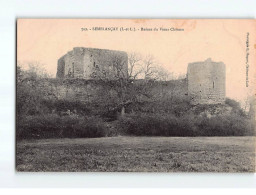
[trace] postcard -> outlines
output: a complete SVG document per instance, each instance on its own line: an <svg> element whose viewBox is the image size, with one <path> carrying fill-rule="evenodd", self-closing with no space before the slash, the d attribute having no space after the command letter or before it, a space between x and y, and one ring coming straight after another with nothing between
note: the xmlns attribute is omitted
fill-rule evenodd
<svg viewBox="0 0 256 195"><path fill-rule="evenodd" d="M16 170L20 172L220 172L255 172L255 95L256 73L255 69L256 59L256 20L252 19L17 19L16 109Z"/></svg>

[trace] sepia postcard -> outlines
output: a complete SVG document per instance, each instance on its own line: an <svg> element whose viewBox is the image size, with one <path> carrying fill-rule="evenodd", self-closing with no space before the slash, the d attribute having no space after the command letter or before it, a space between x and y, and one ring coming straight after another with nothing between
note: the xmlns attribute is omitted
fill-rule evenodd
<svg viewBox="0 0 256 195"><path fill-rule="evenodd" d="M256 20L252 19L17 19L16 109L16 170L20 172L232 172L255 172L255 129L256 43Z"/></svg>

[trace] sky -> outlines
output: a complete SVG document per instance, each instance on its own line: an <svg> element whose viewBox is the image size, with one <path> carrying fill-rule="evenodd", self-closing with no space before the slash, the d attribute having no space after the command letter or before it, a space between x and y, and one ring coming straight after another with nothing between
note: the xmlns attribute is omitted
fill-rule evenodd
<svg viewBox="0 0 256 195"><path fill-rule="evenodd" d="M121 50L128 52L137 52L143 55L151 54L170 72L174 73L175 75L186 74L188 63L202 61L210 57L213 61L226 63L226 96L243 102L247 96L255 94L256 74L255 70L256 48L256 21L252 19L231 19L227 20L217 19L183 19L179 20L165 19L18 19L17 24L17 61L24 64L33 61L44 65L44 67L51 75L56 75L57 65L57 60L62 56L75 47L87 47L105 49ZM94 27L109 27L118 28L118 31L93 31ZM248 73L249 85L250 86L246 87L246 65L249 65ZM136 29L136 31L120 31L121 27ZM171 31L172 28L184 29L184 31ZM152 29L152 31L141 31L140 28L145 28ZM169 29L169 31L161 31L160 28ZM155 27L159 31L154 31ZM89 30L81 31L86 28ZM249 44L247 49L247 41Z"/></svg>

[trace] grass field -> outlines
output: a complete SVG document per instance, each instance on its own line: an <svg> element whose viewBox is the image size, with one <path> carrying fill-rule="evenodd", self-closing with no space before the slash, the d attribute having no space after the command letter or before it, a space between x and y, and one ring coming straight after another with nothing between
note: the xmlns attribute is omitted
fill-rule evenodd
<svg viewBox="0 0 256 195"><path fill-rule="evenodd" d="M24 140L17 143L16 167L18 171L80 171L99 172L103 171L114 172L118 171L121 172L253 172L255 167L255 138L253 137L105 137L107 138L71 139Z"/></svg>

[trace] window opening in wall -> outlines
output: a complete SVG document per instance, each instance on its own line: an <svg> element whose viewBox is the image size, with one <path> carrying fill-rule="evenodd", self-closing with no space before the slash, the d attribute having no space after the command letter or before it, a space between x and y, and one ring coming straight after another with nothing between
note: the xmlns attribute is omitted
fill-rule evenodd
<svg viewBox="0 0 256 195"><path fill-rule="evenodd" d="M214 81L213 83L213 90L214 88Z"/></svg>
<svg viewBox="0 0 256 195"><path fill-rule="evenodd" d="M69 68L68 73L68 77L71 77L72 71L71 73L71 68Z"/></svg>

